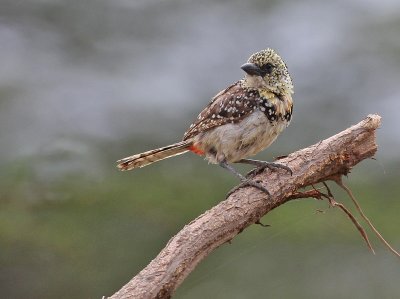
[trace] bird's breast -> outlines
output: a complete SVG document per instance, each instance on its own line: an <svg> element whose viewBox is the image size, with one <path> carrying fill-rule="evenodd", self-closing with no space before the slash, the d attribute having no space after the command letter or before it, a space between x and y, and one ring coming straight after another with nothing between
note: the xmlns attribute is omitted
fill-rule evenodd
<svg viewBox="0 0 400 299"><path fill-rule="evenodd" d="M232 162L255 155L270 145L284 129L288 126L288 121L275 119L275 121L271 121L271 116L268 111L261 108L256 110L240 122L232 124L233 123L226 124L196 136L194 143L203 150L207 159L212 163L219 163L223 161Z"/></svg>

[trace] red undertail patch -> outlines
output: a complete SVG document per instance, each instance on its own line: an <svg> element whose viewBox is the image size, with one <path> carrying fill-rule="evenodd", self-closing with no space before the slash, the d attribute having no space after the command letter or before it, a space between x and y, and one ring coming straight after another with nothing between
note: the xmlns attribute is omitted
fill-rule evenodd
<svg viewBox="0 0 400 299"><path fill-rule="evenodd" d="M191 145L189 148L189 150L198 155L202 155L201 156L205 154L204 151L201 150L194 145Z"/></svg>

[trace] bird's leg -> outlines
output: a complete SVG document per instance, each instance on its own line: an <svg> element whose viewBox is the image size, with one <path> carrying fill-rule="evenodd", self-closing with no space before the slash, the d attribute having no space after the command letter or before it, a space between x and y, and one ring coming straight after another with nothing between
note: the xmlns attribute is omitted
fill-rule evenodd
<svg viewBox="0 0 400 299"><path fill-rule="evenodd" d="M230 165L225 161L222 162L218 164L225 169L229 171L239 178L241 182L239 185L228 192L227 197L237 190L244 187L248 186L252 186L264 192L269 196L270 195L269 191L258 182L254 181L250 178L247 178L238 172Z"/></svg>
<svg viewBox="0 0 400 299"><path fill-rule="evenodd" d="M285 170L290 173L291 176L293 173L291 169L287 166L277 163L263 161L250 159L242 159L234 163L240 163L253 165L257 166L256 168L249 172L246 176L247 178L251 178L260 173L265 169L268 168L272 170L275 168L280 168Z"/></svg>

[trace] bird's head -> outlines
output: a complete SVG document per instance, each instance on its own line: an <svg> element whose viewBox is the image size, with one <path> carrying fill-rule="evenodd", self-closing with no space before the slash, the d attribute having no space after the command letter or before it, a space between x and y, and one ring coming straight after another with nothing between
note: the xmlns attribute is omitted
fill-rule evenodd
<svg viewBox="0 0 400 299"><path fill-rule="evenodd" d="M240 67L246 72L245 81L247 86L253 88L266 89L278 95L289 94L293 93L293 86L291 78L285 63L282 59L273 49L268 48L250 56L247 62Z"/></svg>

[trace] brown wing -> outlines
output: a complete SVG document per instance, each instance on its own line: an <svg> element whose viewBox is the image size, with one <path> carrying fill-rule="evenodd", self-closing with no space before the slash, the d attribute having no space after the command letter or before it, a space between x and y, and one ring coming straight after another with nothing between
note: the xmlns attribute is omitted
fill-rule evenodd
<svg viewBox="0 0 400 299"><path fill-rule="evenodd" d="M212 100L199 115L196 121L191 125L189 129L184 135L183 140L186 140L193 137L202 132L207 131L215 127L229 123L238 123L250 113L256 109L258 105L259 93L254 89L242 87L241 81L238 81L216 95Z"/></svg>

